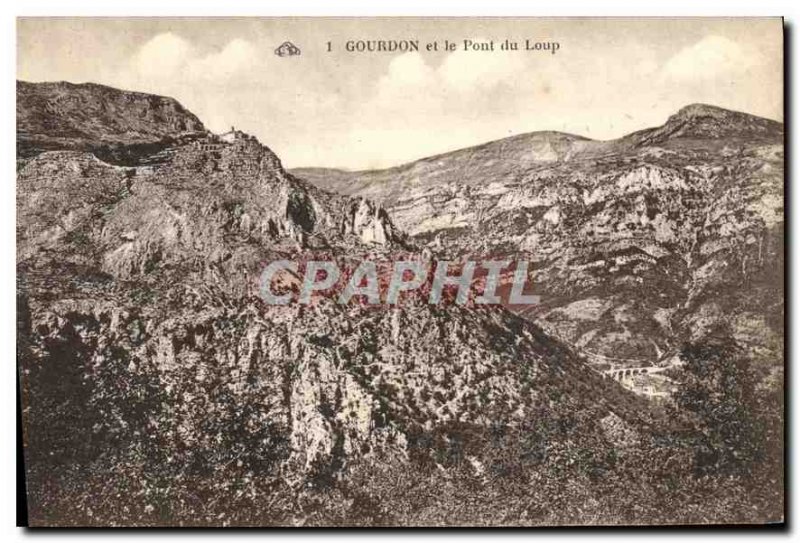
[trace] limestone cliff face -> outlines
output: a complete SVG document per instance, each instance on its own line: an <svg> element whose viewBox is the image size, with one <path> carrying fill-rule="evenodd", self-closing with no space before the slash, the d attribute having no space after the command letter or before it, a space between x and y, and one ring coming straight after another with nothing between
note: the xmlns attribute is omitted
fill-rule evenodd
<svg viewBox="0 0 800 543"><path fill-rule="evenodd" d="M783 125L774 121L697 103L679 111L662 126L638 132L615 141L601 142L550 132L523 135L381 171L348 172L313 169L293 172L320 186L346 194L367 196L383 203L397 225L411 234L412 240L439 255L504 255L531 260L542 305L525 314L602 366L611 358L621 364L648 365L667 361L684 341L725 320L773 368L781 364L783 297L781 292L783 259Z"/></svg>
<svg viewBox="0 0 800 543"><path fill-rule="evenodd" d="M344 234L355 234L366 244L385 245L393 239L398 239L398 235L393 226L386 211L380 206L368 200L359 198L355 202L351 203L344 217L342 228Z"/></svg>
<svg viewBox="0 0 800 543"><path fill-rule="evenodd" d="M343 197L324 192L284 172L276 155L253 138L245 137L229 145L210 138L168 148L167 158L155 166L123 167L108 164L90 154L71 151L45 152L25 162L19 172L20 262L41 257L44 251L61 254L66 262L79 259L118 279L127 279L144 276L160 267L218 269L223 274L255 271L273 248L285 246L300 249L364 246L389 247L401 241L385 210L364 199Z"/></svg>
<svg viewBox="0 0 800 543"><path fill-rule="evenodd" d="M24 380L38 390L42 383L34 379L58 371L52 364L73 365L87 385L87 401L97 409L88 421L115 413L111 423L103 421L103 431L159 450L181 466L227 454L249 464L271 466L297 485L343 472L349 465L367 460L407 461L420 436L458 425L479 428L522 426L535 411L539 417L562 417L573 411L590 424L571 438L578 445L595 439L614 444L603 422L610 416L616 423L616 431L634 434L646 420L646 411L623 394L617 384L583 369L583 362L532 325L500 309L475 312L465 308L439 308L413 303L387 312L323 302L309 308L287 307L265 308L254 300L215 298L213 291L189 280L147 304L135 304L136 295L119 290L93 291L87 289L52 303L29 299L30 321L21 333L28 350Z"/></svg>

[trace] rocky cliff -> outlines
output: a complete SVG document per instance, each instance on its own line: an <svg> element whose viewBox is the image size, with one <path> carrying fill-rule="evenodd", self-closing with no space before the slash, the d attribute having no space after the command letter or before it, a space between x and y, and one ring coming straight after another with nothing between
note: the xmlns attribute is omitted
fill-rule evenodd
<svg viewBox="0 0 800 543"><path fill-rule="evenodd" d="M779 371L783 360L783 125L774 121L696 103L680 110L662 126L638 132L614 141L593 141L560 133L544 132L518 136L380 171L348 172L319 169L299 170L293 173L327 189L370 197L384 204L400 228L406 229L416 242L441 255L527 255L534 264L536 289L544 303L525 314L582 353L599 368L665 365L685 341L719 325L731 326L737 338L750 346L768 372Z"/></svg>

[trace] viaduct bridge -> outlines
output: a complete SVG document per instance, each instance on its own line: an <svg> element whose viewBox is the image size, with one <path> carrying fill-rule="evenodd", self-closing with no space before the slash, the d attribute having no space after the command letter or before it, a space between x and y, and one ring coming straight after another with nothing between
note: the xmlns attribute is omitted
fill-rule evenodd
<svg viewBox="0 0 800 543"><path fill-rule="evenodd" d="M609 357L595 353L584 351L584 353L591 362L596 363L604 363L612 366L612 369L602 370L601 373L605 376L618 381L639 375L662 373L667 367L652 365L651 361L640 359L630 359Z"/></svg>
<svg viewBox="0 0 800 543"><path fill-rule="evenodd" d="M619 368L602 371L603 375L610 377L618 381L638 375L651 374L659 373L664 371L668 368L656 366L644 366L646 367Z"/></svg>

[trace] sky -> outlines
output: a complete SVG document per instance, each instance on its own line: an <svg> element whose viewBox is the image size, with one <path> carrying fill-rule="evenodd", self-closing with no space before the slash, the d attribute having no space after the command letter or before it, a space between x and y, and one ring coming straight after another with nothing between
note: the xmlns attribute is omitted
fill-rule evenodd
<svg viewBox="0 0 800 543"><path fill-rule="evenodd" d="M707 18L550 19L528 18L182 18L19 18L17 25L17 76L20 80L90 82L173 97L198 116L211 131L222 132L233 126L254 135L279 155L285 167L333 167L353 170L389 167L416 159L525 132L555 130L597 139L612 139L643 128L660 125L681 107L693 103L707 103L783 121L783 40L781 19ZM418 40L418 52L348 52L347 41ZM298 56L277 56L273 51L287 39L302 51ZM463 41L495 42L494 51L464 51ZM559 43L558 51L525 51L525 43ZM499 50L504 39L518 42L519 51ZM444 40L457 44L456 51L443 51ZM435 42L438 50L428 52L426 44Z"/></svg>

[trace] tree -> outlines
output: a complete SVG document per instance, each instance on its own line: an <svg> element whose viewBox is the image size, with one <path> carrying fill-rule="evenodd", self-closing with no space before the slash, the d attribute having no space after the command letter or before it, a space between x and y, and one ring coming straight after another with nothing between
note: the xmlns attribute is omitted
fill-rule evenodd
<svg viewBox="0 0 800 543"><path fill-rule="evenodd" d="M755 412L757 404L754 388L755 378L751 371L749 361L742 351L728 335L710 337L698 342L686 345L682 351L681 358L685 364L675 398L676 406L689 414L693 424L694 470L697 475L746 475L764 457L763 427Z"/></svg>

